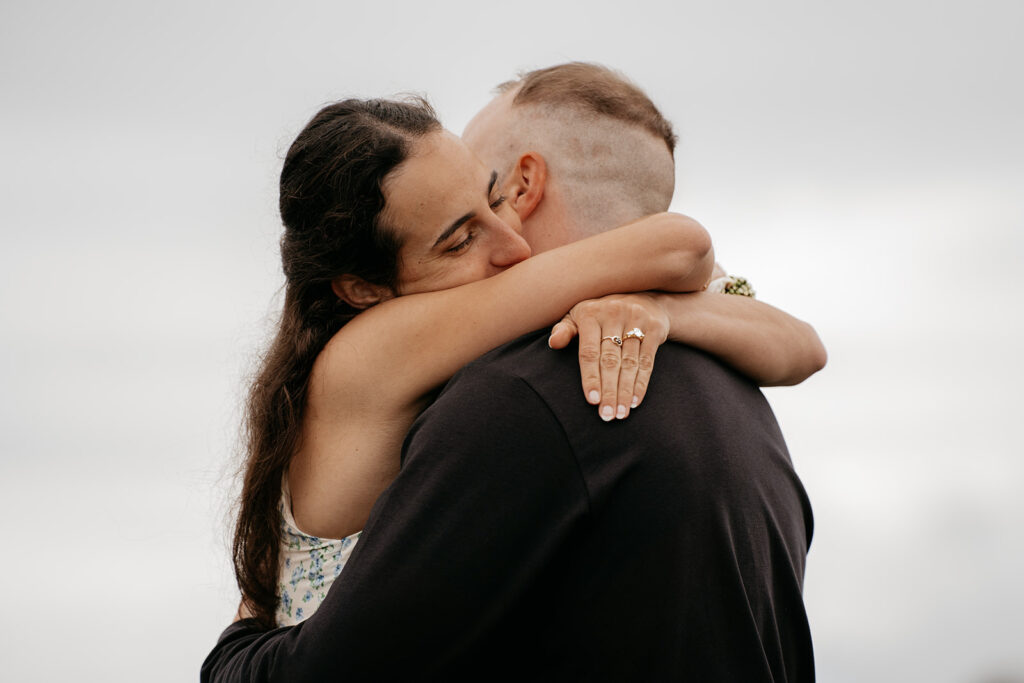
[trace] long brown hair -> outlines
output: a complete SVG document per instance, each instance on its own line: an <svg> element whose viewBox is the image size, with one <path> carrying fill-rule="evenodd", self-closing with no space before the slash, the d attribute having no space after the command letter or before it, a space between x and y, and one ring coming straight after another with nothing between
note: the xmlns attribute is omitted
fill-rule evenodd
<svg viewBox="0 0 1024 683"><path fill-rule="evenodd" d="M276 335L265 355L249 394L244 428L247 454L233 542L233 558L237 582L248 610L265 626L275 626L281 533L280 503L283 476L299 443L309 378L315 359L329 339L359 312L340 300L332 291L331 280L344 273L357 275L372 283L394 288L397 283L399 242L381 218L385 203L381 185L387 176L407 158L412 141L441 127L432 108L425 101L347 100L324 107L299 134L287 153L280 178L280 211L285 230L280 245L286 283L283 309Z"/></svg>

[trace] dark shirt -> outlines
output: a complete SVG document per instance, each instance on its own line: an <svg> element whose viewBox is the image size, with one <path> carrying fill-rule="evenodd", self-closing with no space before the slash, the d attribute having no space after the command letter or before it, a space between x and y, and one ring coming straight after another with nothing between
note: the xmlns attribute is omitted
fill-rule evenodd
<svg viewBox="0 0 1024 683"><path fill-rule="evenodd" d="M814 681L813 656L801 589L812 524L808 499L793 469L780 430L762 394L748 380L701 353L672 343L659 348L657 367L644 403L625 420L604 423L582 397L575 354L548 350L545 333L534 333L497 349L464 368L416 422L405 441L401 473L376 504L356 550L318 611L303 624L264 633L247 620L229 627L203 665L203 681L453 680L518 681Z"/></svg>

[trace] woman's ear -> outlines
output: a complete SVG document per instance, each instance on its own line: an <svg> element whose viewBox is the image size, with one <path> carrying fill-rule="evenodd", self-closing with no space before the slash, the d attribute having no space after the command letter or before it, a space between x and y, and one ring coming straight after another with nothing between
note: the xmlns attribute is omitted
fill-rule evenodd
<svg viewBox="0 0 1024 683"><path fill-rule="evenodd" d="M388 287L371 283L358 276L350 274L343 274L333 279L331 284L333 292L346 303L356 309L365 309L394 297L394 293Z"/></svg>
<svg viewBox="0 0 1024 683"><path fill-rule="evenodd" d="M546 162L540 154L535 152L527 152L520 157L513 168L511 182L506 186L511 204L521 220L525 220L537 207L543 197L547 175Z"/></svg>

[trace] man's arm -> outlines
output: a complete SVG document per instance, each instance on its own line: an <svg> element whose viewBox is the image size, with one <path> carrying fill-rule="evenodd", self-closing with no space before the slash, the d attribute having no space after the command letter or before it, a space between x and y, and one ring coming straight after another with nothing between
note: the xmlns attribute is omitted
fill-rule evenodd
<svg viewBox="0 0 1024 683"><path fill-rule="evenodd" d="M298 626L261 633L245 620L228 627L204 664L201 680L222 683L237 681L310 681L347 675L359 680L393 680L410 675L422 680L444 670L446 664L471 658L535 580L572 526L588 512L587 496L572 453L561 427L540 398L523 382L477 363L454 382L412 428L406 443L406 455L400 475L378 501L353 555L316 614Z"/></svg>

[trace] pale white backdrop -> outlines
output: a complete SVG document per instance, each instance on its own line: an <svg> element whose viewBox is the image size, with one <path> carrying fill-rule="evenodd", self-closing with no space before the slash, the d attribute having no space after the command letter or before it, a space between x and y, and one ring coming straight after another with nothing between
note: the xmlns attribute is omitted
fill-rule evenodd
<svg viewBox="0 0 1024 683"><path fill-rule="evenodd" d="M805 586L822 682L1024 680L1024 512L1020 385L1024 375L1019 273L1024 253L1023 9L1019 2L554 2L84 3L65 1L0 4L0 511L0 679L15 681L189 681L237 605L227 555L227 527L241 398L252 362L271 325L281 279L277 258L276 177L284 150L304 123L327 100L413 91L429 94L447 125L458 132L498 83L522 70L574 59L598 61L622 70L643 86L679 129L677 209L699 218L712 232L721 261L753 281L762 298L814 323L830 350L829 367L800 387L768 390L817 515Z"/></svg>

